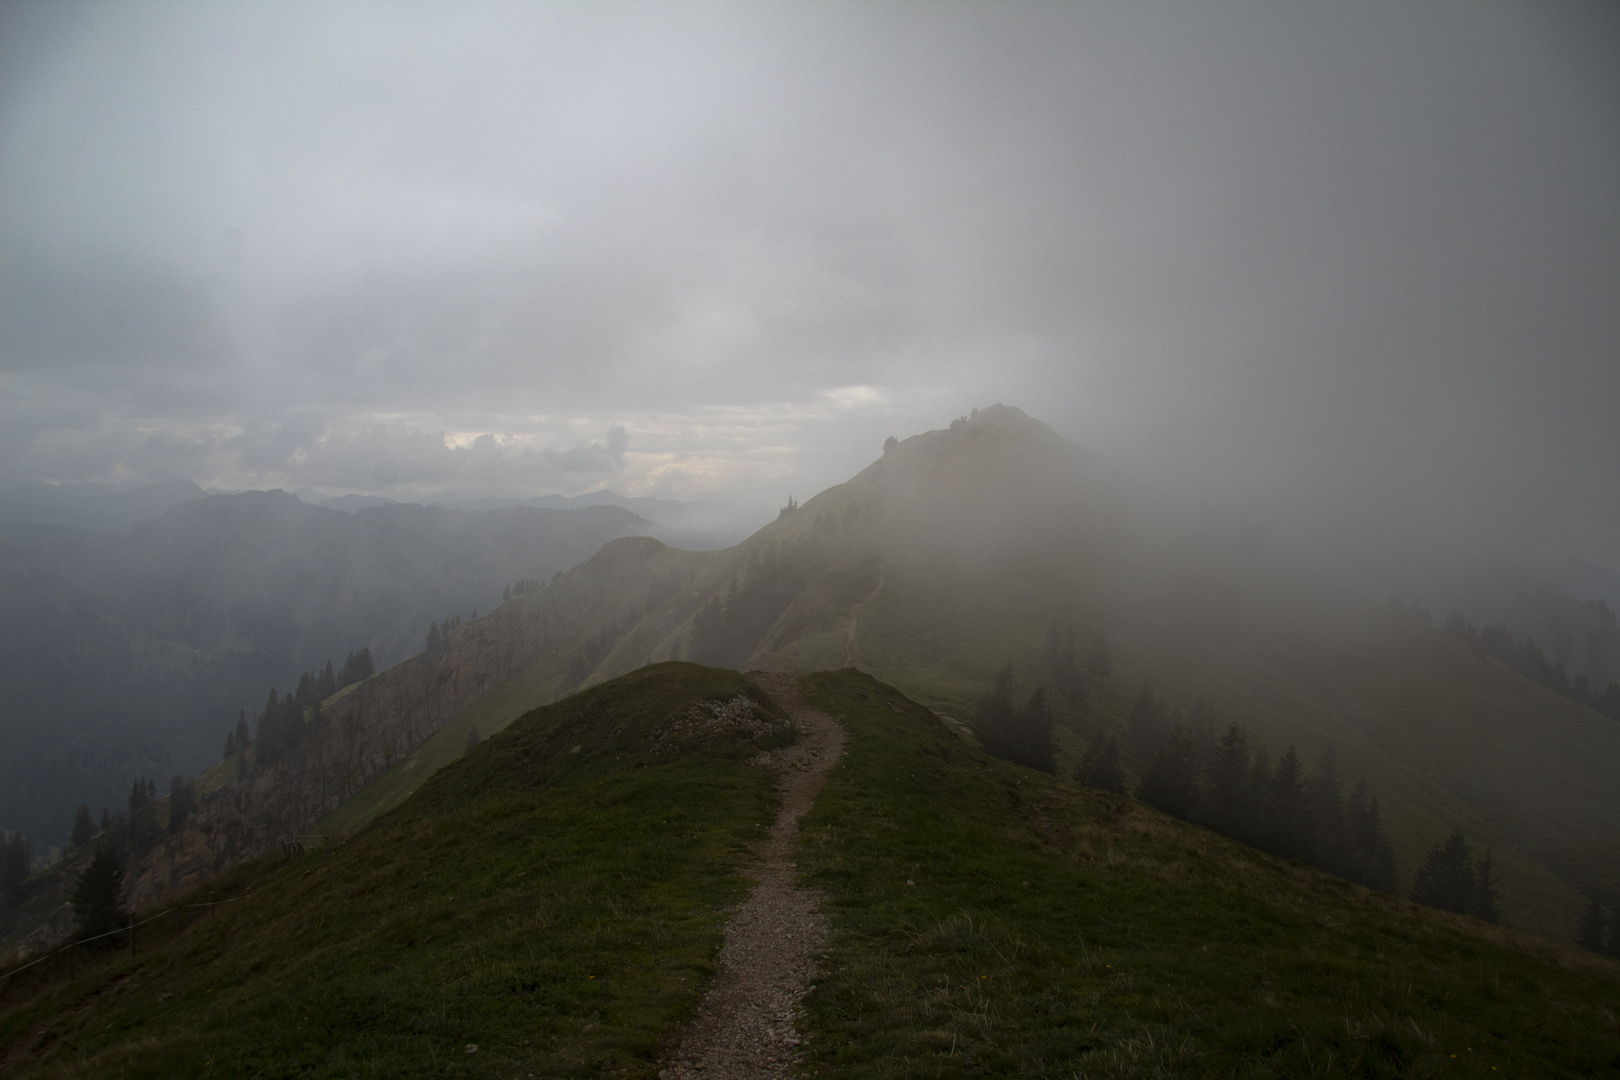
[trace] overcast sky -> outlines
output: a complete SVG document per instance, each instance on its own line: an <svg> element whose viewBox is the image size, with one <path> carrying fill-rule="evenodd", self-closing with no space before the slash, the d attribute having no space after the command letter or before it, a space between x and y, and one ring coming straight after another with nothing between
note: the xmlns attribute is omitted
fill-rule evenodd
<svg viewBox="0 0 1620 1080"><path fill-rule="evenodd" d="M1620 7L1498 4L1448 4L299 4L25 4L0 7L0 476L123 483L179 477L222 488L295 487L401 495L446 488L519 495L596 489L773 506L840 481L878 455L886 434L904 437L996 400L1014 404L1161 486L1276 514L1325 533L1366 520L1620 568Z"/></svg>

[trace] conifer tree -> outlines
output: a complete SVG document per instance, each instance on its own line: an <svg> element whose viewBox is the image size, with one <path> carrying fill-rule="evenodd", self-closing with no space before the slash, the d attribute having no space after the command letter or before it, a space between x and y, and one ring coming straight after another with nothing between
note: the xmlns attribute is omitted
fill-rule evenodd
<svg viewBox="0 0 1620 1080"><path fill-rule="evenodd" d="M1273 830L1272 807L1272 773L1267 749L1263 745L1256 747L1251 758L1247 800L1248 815L1247 819L1248 833L1243 839L1255 847L1267 847Z"/></svg>
<svg viewBox="0 0 1620 1080"><path fill-rule="evenodd" d="M1248 740L1242 728L1233 723L1217 741L1208 770L1209 809L1215 828L1231 836L1240 837L1247 834L1249 763Z"/></svg>
<svg viewBox="0 0 1620 1080"><path fill-rule="evenodd" d="M1028 767L1049 773L1056 771L1053 737L1053 720L1046 702L1044 686L1038 686L1017 719L1015 734L1015 756L1011 759Z"/></svg>
<svg viewBox="0 0 1620 1080"><path fill-rule="evenodd" d="M1138 792L1139 797L1169 814L1184 819L1190 818L1195 810L1197 769L1191 737L1184 723L1177 723L1168 736L1162 740Z"/></svg>
<svg viewBox="0 0 1620 1080"><path fill-rule="evenodd" d="M1584 916L1576 939L1578 946L1595 953L1605 952L1605 932L1606 922L1604 909L1594 894Z"/></svg>
<svg viewBox="0 0 1620 1080"><path fill-rule="evenodd" d="M235 755L237 750L235 732L233 731L227 733L227 737L223 751L223 759L228 759Z"/></svg>
<svg viewBox="0 0 1620 1080"><path fill-rule="evenodd" d="M474 727L470 728L466 742L466 749L470 750L477 746L482 739L475 725Z"/></svg>
<svg viewBox="0 0 1620 1080"><path fill-rule="evenodd" d="M510 601L512 597L511 587L508 585L503 590L503 597L502 604Z"/></svg>
<svg viewBox="0 0 1620 1080"><path fill-rule="evenodd" d="M1099 731L1085 750L1076 774L1076 779L1088 788L1117 793L1124 793L1126 789L1126 779L1119 765L1119 747L1113 735L1105 731Z"/></svg>
<svg viewBox="0 0 1620 1080"><path fill-rule="evenodd" d="M1309 813L1315 834L1313 847L1320 865L1336 873L1344 874L1347 854L1346 823L1334 746L1330 743L1319 759L1316 770L1307 786Z"/></svg>
<svg viewBox="0 0 1620 1080"><path fill-rule="evenodd" d="M333 664L329 657L317 681L317 699L323 701L328 698L339 689Z"/></svg>
<svg viewBox="0 0 1620 1080"><path fill-rule="evenodd" d="M433 654L439 651L443 644L442 636L438 624L430 621L430 626L426 637L425 652Z"/></svg>
<svg viewBox="0 0 1620 1080"><path fill-rule="evenodd" d="M995 756L1005 759L1011 742L1011 732L1016 719L1012 685L1013 677L1012 667L1009 662L997 676L992 688L981 699L976 709L973 724L974 733L985 750Z"/></svg>
<svg viewBox="0 0 1620 1080"><path fill-rule="evenodd" d="M1446 842L1434 844L1414 881L1410 899L1417 903L1460 914L1471 914L1476 910L1478 899L1478 881L1466 840L1460 831L1454 830Z"/></svg>
<svg viewBox="0 0 1620 1080"><path fill-rule="evenodd" d="M1364 778L1360 778L1346 805L1347 868L1346 876L1372 889L1388 893L1394 893L1395 869L1392 843L1382 827L1377 797L1369 797Z"/></svg>
<svg viewBox="0 0 1620 1080"><path fill-rule="evenodd" d="M1133 748L1140 758L1149 759L1167 728L1165 710L1156 697L1149 681L1144 680L1142 688L1127 720L1127 736Z"/></svg>
<svg viewBox="0 0 1620 1080"><path fill-rule="evenodd" d="M236 751L240 753L246 751L251 740L251 736L245 710L240 710L235 730L236 742Z"/></svg>
<svg viewBox="0 0 1620 1080"><path fill-rule="evenodd" d="M1495 881L1493 861L1491 853L1488 849L1477 870L1474 898L1471 913L1482 921L1494 924L1500 922L1499 893Z"/></svg>
<svg viewBox="0 0 1620 1080"><path fill-rule="evenodd" d="M1186 720L1195 763L1200 775L1207 769L1213 759L1216 743L1215 727L1216 719L1215 709L1206 695L1200 694Z"/></svg>
<svg viewBox="0 0 1620 1080"><path fill-rule="evenodd" d="M74 816L70 837L70 844L73 849L80 849L86 846L94 839L96 828L93 818L86 804L80 804Z"/></svg>
<svg viewBox="0 0 1620 1080"><path fill-rule="evenodd" d="M91 862L75 882L70 901L75 913L76 928L80 939L95 937L118 930L126 924L127 916L123 901L123 873L110 843L103 842L98 844Z"/></svg>

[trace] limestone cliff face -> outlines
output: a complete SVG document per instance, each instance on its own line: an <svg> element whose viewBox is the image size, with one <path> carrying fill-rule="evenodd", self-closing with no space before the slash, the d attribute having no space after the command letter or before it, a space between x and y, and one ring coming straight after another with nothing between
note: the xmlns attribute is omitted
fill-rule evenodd
<svg viewBox="0 0 1620 1080"><path fill-rule="evenodd" d="M660 574L664 579L693 553L677 552L650 538L636 537L609 542L596 556L540 589L454 630L442 647L416 656L350 689L313 722L297 750L260 768L244 769L223 789L203 799L183 827L131 861L125 881L130 903L139 908L158 904L248 858L279 849L280 842L308 831L318 820L403 759L480 696L512 676L545 651L571 648L597 612L621 609Z"/></svg>

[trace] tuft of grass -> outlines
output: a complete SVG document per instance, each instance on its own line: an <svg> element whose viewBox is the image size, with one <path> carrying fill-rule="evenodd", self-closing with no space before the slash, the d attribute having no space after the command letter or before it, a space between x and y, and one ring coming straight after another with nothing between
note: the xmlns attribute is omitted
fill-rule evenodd
<svg viewBox="0 0 1620 1080"><path fill-rule="evenodd" d="M853 670L807 676L805 695L846 725L848 750L803 825L800 865L826 896L835 931L819 985L806 1001L810 1070L856 1078L1028 1075L1040 1077L1583 1076L1620 1074L1620 966L1563 946L1431 911L1265 855L1169 818L1126 797L1103 797L1058 779L990 759L901 693Z"/></svg>
<svg viewBox="0 0 1620 1080"><path fill-rule="evenodd" d="M747 890L739 871L777 800L768 773L747 764L754 754L792 738L784 719L764 694L743 676L684 663L650 667L526 715L434 775L408 801L347 841L294 860L266 859L237 869L182 902L242 898L213 908L185 908L137 930L136 949L57 958L0 985L0 1057L9 1076L404 1077L434 1075L650 1076L662 1044L701 998L728 910ZM693 721L694 704L749 697L761 722L750 727Z"/></svg>

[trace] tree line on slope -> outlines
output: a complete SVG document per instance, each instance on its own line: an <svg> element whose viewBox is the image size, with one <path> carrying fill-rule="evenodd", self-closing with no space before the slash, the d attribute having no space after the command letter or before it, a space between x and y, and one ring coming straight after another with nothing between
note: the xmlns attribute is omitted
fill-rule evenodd
<svg viewBox="0 0 1620 1080"><path fill-rule="evenodd" d="M1592 896L1577 935L1577 944L1587 950L1597 954L1620 958L1620 912L1608 912L1597 896Z"/></svg>
<svg viewBox="0 0 1620 1080"><path fill-rule="evenodd" d="M1612 679L1602 692L1593 690L1584 674L1570 678L1562 664L1551 661L1530 637L1516 639L1505 627L1493 624L1477 627L1454 612L1446 619L1443 627L1446 632L1464 643L1475 656L1496 660L1541 686L1567 699L1586 706L1612 719L1620 721L1620 684Z"/></svg>
<svg viewBox="0 0 1620 1080"><path fill-rule="evenodd" d="M152 848L165 833L177 832L196 809L197 799L193 782L177 774L170 782L167 808L161 805L155 781L141 777L132 782L125 808L111 814L104 806L99 825L87 804L79 804L72 821L67 853L95 847L94 865L110 863L121 868L129 859ZM32 846L21 832L6 834L0 846L0 911L15 911L30 898L34 860ZM92 878L105 877L104 865Z"/></svg>
<svg viewBox="0 0 1620 1080"><path fill-rule="evenodd" d="M341 670L337 670L329 658L322 670L304 672L294 690L282 697L274 687L270 688L264 709L256 716L256 735L249 728L246 710L241 711L235 726L227 735L222 760L237 759L241 764L250 745L255 746L255 761L262 764L282 757L300 744L309 725L320 720L321 702L346 687L371 677L376 671L369 647L348 653Z"/></svg>
<svg viewBox="0 0 1620 1080"><path fill-rule="evenodd" d="M1327 749L1309 777L1295 747L1289 745L1273 766L1267 747L1253 742L1245 728L1233 722L1217 737L1214 710L1206 698L1200 698L1186 717L1159 698L1149 681L1144 683L1126 723L1126 750L1141 766L1136 796L1164 811L1269 853L1299 860L1379 891L1395 891L1394 851L1381 822L1378 801L1361 779L1346 797L1332 746ZM1120 744L1111 732L1101 730L1086 749L1075 778L1090 787L1121 792L1127 789Z"/></svg>

